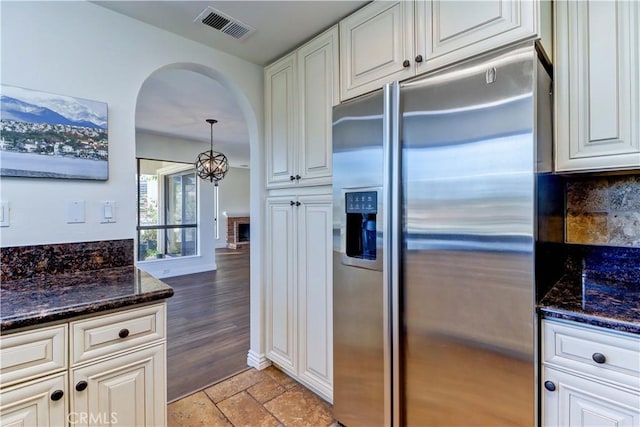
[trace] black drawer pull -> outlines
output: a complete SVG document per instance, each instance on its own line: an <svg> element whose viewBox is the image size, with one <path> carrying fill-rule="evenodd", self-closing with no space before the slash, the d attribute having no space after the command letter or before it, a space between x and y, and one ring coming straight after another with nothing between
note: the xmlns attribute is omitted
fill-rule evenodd
<svg viewBox="0 0 640 427"><path fill-rule="evenodd" d="M596 363L601 364L605 363L606 361L606 356L600 353L594 353L592 356L592 358Z"/></svg>
<svg viewBox="0 0 640 427"><path fill-rule="evenodd" d="M64 392L61 390L54 390L56 391L52 392L51 397L50 395L51 400L56 401L60 400L64 396Z"/></svg>
<svg viewBox="0 0 640 427"><path fill-rule="evenodd" d="M544 386L548 391L555 391L556 389L556 387L554 383L550 381L545 381Z"/></svg>
<svg viewBox="0 0 640 427"><path fill-rule="evenodd" d="M86 381L80 381L76 384L75 389L80 392L85 390L87 388L88 384Z"/></svg>
<svg viewBox="0 0 640 427"><path fill-rule="evenodd" d="M410 61L408 60L404 60L402 65L406 68L410 66Z"/></svg>
<svg viewBox="0 0 640 427"><path fill-rule="evenodd" d="M129 336L129 330L125 328L123 329L121 329L118 334L120 338L125 338Z"/></svg>

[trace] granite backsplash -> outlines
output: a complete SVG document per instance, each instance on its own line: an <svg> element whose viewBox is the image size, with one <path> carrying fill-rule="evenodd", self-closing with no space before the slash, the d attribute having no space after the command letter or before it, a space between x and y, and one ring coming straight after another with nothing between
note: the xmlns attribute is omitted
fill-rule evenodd
<svg viewBox="0 0 640 427"><path fill-rule="evenodd" d="M134 239L121 239L116 240L25 246L5 247L0 249L0 281L18 280L57 274L96 270L100 269L132 266L134 261Z"/></svg>
<svg viewBox="0 0 640 427"><path fill-rule="evenodd" d="M572 177L567 179L566 196L566 242L570 243L628 247L640 247L640 175L624 175L622 176Z"/></svg>
<svg viewBox="0 0 640 427"><path fill-rule="evenodd" d="M596 280L608 280L617 282L634 284L640 288L640 248L615 247L567 244L566 247L566 274L592 278Z"/></svg>

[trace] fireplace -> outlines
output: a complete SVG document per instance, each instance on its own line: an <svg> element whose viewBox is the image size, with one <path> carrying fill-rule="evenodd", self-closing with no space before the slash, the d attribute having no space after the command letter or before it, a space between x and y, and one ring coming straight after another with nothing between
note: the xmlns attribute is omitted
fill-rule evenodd
<svg viewBox="0 0 640 427"><path fill-rule="evenodd" d="M237 249L242 246L250 244L250 218L246 216L227 217L227 247L233 249Z"/></svg>

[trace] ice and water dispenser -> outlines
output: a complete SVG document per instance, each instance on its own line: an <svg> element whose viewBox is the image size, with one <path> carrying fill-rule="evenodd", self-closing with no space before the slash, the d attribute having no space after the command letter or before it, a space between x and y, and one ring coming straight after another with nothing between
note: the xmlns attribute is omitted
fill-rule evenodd
<svg viewBox="0 0 640 427"><path fill-rule="evenodd" d="M378 206L378 191L353 191L345 192L345 212L346 216L345 245L345 252L347 257L352 260L376 261L380 255L377 248ZM356 263L362 266L366 266L366 263ZM354 264L354 262L349 262L349 264Z"/></svg>

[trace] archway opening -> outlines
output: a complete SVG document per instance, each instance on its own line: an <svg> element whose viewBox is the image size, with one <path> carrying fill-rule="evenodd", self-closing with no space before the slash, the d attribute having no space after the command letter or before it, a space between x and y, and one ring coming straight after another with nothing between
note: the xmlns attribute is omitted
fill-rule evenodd
<svg viewBox="0 0 640 427"><path fill-rule="evenodd" d="M174 288L174 296L168 301L167 318L167 370L168 400L172 401L206 387L246 368L249 339L250 260L251 238L240 245L229 244L236 218L241 217L251 222L251 150L257 139L256 119L244 96L218 71L196 64L173 64L155 71L144 82L138 95L136 110L136 156L138 160L138 180L146 173L159 182L155 197L150 197L148 185L144 194L138 183L139 214L137 248L147 247L140 231L156 228L155 258L139 250L138 267L163 280ZM205 119L217 119L213 135L214 150L225 154L229 160L229 172L216 188L211 182L201 180L189 181L195 160L199 153L208 150L211 142L209 125ZM188 187L195 196L196 237L189 242L180 240L189 218L175 214L179 211L190 211L184 207L192 200L184 197ZM145 222L155 218L156 224L141 223L141 214L155 204L157 215L147 215ZM169 250L185 247L191 250L179 252ZM181 184L185 182L195 184L190 187ZM161 166L153 170L153 164Z"/></svg>

